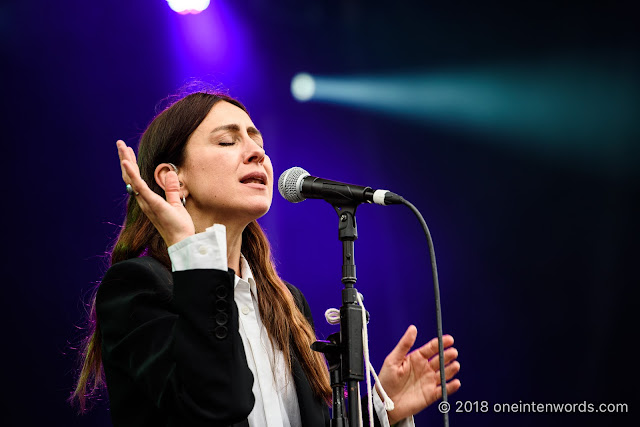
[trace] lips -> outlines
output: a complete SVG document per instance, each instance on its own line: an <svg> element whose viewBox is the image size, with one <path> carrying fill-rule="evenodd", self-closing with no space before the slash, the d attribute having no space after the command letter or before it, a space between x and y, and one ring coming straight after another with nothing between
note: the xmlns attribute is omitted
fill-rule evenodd
<svg viewBox="0 0 640 427"><path fill-rule="evenodd" d="M241 183L246 184L255 184L266 185L267 181L267 177L265 173L261 172L253 172L251 173L246 175L242 178L240 180Z"/></svg>

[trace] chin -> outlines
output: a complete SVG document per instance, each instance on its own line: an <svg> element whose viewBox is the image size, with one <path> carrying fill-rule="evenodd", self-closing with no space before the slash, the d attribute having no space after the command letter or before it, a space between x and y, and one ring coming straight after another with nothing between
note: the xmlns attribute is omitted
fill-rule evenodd
<svg viewBox="0 0 640 427"><path fill-rule="evenodd" d="M251 206L247 208L247 212L249 212L251 217L255 220L263 216L269 211L271 204L269 203L267 204L256 204Z"/></svg>

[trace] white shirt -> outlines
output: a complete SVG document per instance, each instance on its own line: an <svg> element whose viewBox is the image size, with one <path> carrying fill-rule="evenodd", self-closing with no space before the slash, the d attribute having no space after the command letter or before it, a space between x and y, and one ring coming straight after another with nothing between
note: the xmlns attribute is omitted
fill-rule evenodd
<svg viewBox="0 0 640 427"><path fill-rule="evenodd" d="M241 255L241 277L235 276L234 283L234 299L238 308L239 318L239 331L244 347L248 365L254 377L253 392L255 399L255 404L248 418L249 426L284 427L302 427L295 385L290 369L286 366L282 351L272 346L265 328L261 321L259 312L257 287L246 259ZM196 234L169 247L169 253L172 263L172 271L181 271L193 269L209 269L228 270L227 259L226 230L225 225L215 224L204 232ZM384 404L375 390L373 400L375 409L383 427L390 427ZM413 418L410 417L395 425L403 427L414 427ZM363 420L366 426L369 420Z"/></svg>

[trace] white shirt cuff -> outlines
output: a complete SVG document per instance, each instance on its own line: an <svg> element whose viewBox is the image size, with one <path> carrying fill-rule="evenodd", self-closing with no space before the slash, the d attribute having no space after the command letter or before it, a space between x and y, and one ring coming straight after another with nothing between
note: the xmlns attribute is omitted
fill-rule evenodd
<svg viewBox="0 0 640 427"><path fill-rule="evenodd" d="M391 427L389 422L388 415L383 402L377 392L377 388L373 387L373 405L376 413L381 423L382 427ZM414 417L408 417L394 424L394 426L399 427L415 427L414 421Z"/></svg>
<svg viewBox="0 0 640 427"><path fill-rule="evenodd" d="M197 269L214 269L228 271L227 254L226 227L221 224L215 224L211 227L207 228L204 232L195 234L169 247L168 251L172 264L172 271L181 271Z"/></svg>

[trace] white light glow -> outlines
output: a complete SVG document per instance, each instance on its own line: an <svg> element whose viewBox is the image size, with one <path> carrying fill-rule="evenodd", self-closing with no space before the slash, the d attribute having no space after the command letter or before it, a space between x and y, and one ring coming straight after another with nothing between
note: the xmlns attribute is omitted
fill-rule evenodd
<svg viewBox="0 0 640 427"><path fill-rule="evenodd" d="M169 7L176 12L182 14L196 14L201 12L205 10L210 4L210 0L167 0Z"/></svg>
<svg viewBox="0 0 640 427"><path fill-rule="evenodd" d="M314 79L310 74L304 73L300 73L293 77L291 84L291 91L294 98L300 102L304 102L310 100L313 96L315 92L316 87Z"/></svg>

